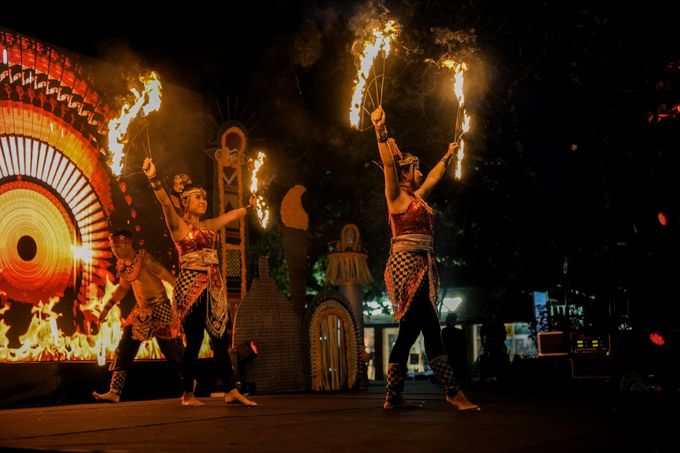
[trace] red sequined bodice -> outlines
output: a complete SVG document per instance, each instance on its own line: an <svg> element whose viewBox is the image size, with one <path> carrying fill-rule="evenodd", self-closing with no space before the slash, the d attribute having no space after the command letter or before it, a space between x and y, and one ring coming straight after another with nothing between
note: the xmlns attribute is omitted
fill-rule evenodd
<svg viewBox="0 0 680 453"><path fill-rule="evenodd" d="M195 224L187 223L190 232L182 239L175 242L179 257L189 253L204 249L217 249L219 238L218 234L214 231L208 229L201 224Z"/></svg>
<svg viewBox="0 0 680 453"><path fill-rule="evenodd" d="M392 237L408 234L412 234L433 235L434 213L433 209L423 200L419 198L414 198L408 206L403 212L390 214L389 219L392 232Z"/></svg>

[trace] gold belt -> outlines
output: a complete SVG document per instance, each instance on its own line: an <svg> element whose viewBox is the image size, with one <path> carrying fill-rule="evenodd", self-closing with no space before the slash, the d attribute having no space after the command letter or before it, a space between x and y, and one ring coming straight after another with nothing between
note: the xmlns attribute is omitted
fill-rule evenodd
<svg viewBox="0 0 680 453"><path fill-rule="evenodd" d="M422 252L431 253L434 251L433 242L433 238L431 235L413 234L406 234L392 238L392 252L406 251L413 252Z"/></svg>

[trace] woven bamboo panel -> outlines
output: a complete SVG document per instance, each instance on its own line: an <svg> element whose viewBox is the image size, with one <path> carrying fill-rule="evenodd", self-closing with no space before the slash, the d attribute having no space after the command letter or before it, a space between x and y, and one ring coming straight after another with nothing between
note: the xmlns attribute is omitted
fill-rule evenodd
<svg viewBox="0 0 680 453"><path fill-rule="evenodd" d="M266 257L261 257L259 263L259 278L255 279L250 290L238 309L234 323L234 333L233 344L237 346L245 342L253 341L258 348L259 356L254 360L244 365L240 371L242 381L255 383L257 393L274 393L305 390L304 365L300 319L295 316L292 304L281 292L269 274L269 268Z"/></svg>

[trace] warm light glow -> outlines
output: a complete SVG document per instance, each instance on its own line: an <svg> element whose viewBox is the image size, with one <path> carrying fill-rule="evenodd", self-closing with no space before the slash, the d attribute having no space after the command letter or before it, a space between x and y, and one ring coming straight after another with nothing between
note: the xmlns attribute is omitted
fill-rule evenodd
<svg viewBox="0 0 680 453"><path fill-rule="evenodd" d="M391 43L396 37L399 31L398 24L394 21L388 21L382 29L373 29L371 40L365 40L363 50L360 56L358 73L354 83L354 87L349 115L350 123L353 127L358 128L361 120L363 108L366 85L372 68L380 52L384 52L385 59L389 56L391 48Z"/></svg>
<svg viewBox="0 0 680 453"><path fill-rule="evenodd" d="M144 84L144 88L141 93L134 87L130 89L136 99L132 105L125 103L121 108L120 116L109 121L108 143L109 151L111 154L111 161L110 166L113 173L118 176L122 173L124 153L124 147L127 142L126 135L127 130L130 124L141 112L142 116L146 116L150 113L159 109L161 101L161 84L156 73L152 71L149 76L141 76L139 80Z"/></svg>
<svg viewBox="0 0 680 453"><path fill-rule="evenodd" d="M456 310L460 305L463 301L461 297L455 296L457 297L445 297L443 300L443 305L447 310L452 312Z"/></svg>
<svg viewBox="0 0 680 453"><path fill-rule="evenodd" d="M659 223L663 226L667 226L667 218L663 212L659 212L658 215L658 219Z"/></svg>
<svg viewBox="0 0 680 453"><path fill-rule="evenodd" d="M464 78L465 72L469 69L465 62L459 63L452 59L445 59L440 64L440 66L453 72L453 87L454 93L458 101L458 108L454 125L454 134L455 140L460 142L460 146L456 158L456 163L454 175L456 179L462 179L462 162L464 158L464 142L463 135L470 130L470 116L465 109L465 101L463 89L464 87Z"/></svg>
<svg viewBox="0 0 680 453"><path fill-rule="evenodd" d="M464 153L465 144L464 140L460 140L460 145L457 152L456 159L455 174L454 172L455 178L456 179L461 179L462 175L462 162L464 158L465 154Z"/></svg>
<svg viewBox="0 0 680 453"><path fill-rule="evenodd" d="M250 192L255 196L257 201L255 208L256 214L261 225L266 228L269 220L269 212L266 201L262 195L258 194L258 180L257 175L261 167L263 166L266 155L260 151L257 155L256 159L252 160L253 166L251 174Z"/></svg>
<svg viewBox="0 0 680 453"><path fill-rule="evenodd" d="M91 320L99 316L104 305L118 286L107 279L104 294L100 297L96 296L97 288L91 283L88 293L89 299L77 307L85 316L85 333L78 330L68 337L58 327L58 321L61 315L53 311L55 304L59 302L59 298L53 298L47 303L40 302L33 307L31 323L25 333L18 338L22 346L10 349L7 334L10 327L0 318L0 361L90 360L97 360L100 365L104 365L107 360L112 360L123 331L123 322L120 309L117 305L110 310L105 321L97 328ZM161 359L162 355L157 340L153 339L142 343L136 359ZM200 357L211 357L210 350L206 334ZM172 298L172 286L163 282L169 298ZM8 306L0 310L0 316L8 310ZM91 334L96 329L96 334Z"/></svg>
<svg viewBox="0 0 680 453"><path fill-rule="evenodd" d="M78 59L48 45L5 30L0 30L3 63L11 67L9 71L0 72L0 79L13 90L0 103L3 120L0 120L0 293L0 360L88 360L95 357L91 353L95 338L90 330L85 331L78 310L102 293L107 280L113 278L109 270L111 254L107 234L109 216L114 209L109 170L101 160L99 137L107 133L104 118L109 119L109 107L92 82L89 65L78 63ZM13 307L27 315L20 325L8 326L7 322L13 318ZM17 339L21 346L13 350L8 347ZM107 351L111 358L117 339ZM75 317L60 315L72 310Z"/></svg>
<svg viewBox="0 0 680 453"><path fill-rule="evenodd" d="M652 343L658 346L664 346L666 342L665 343L665 339L663 335L657 332L653 332L649 334L649 338Z"/></svg>
<svg viewBox="0 0 680 453"><path fill-rule="evenodd" d="M88 264L92 264L93 260L93 252L91 248L91 244L82 244L78 246L72 246L72 250L74 258L84 263Z"/></svg>

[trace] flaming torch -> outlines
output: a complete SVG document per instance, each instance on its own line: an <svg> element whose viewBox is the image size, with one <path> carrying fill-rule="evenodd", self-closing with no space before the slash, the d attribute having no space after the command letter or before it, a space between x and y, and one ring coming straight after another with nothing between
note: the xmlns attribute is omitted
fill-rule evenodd
<svg viewBox="0 0 680 453"><path fill-rule="evenodd" d="M364 41L364 45L359 62L359 68L355 83L349 115L350 123L353 127L359 129L362 118L362 111L367 110L364 106L364 100L366 93L370 98L374 108L382 103L382 89L384 85L385 62L391 51L391 42L396 39L399 30L396 22L391 20L387 22L382 29L374 29L372 32L372 39ZM383 54L383 63L382 74L375 76L371 82L367 84L371 70L375 72L374 67L376 59L381 51ZM368 87L375 82L379 77L381 81L380 91L376 86L376 99L373 98Z"/></svg>
<svg viewBox="0 0 680 453"><path fill-rule="evenodd" d="M470 128L470 116L465 109L465 102L463 90L464 80L464 73L469 69L464 62L458 63L450 59L446 59L441 64L442 67L454 72L453 80L454 84L454 93L458 101L458 107L454 127L454 141L460 142L460 146L456 158L455 179L461 179L462 175L462 163L464 156L464 143L463 136Z"/></svg>
<svg viewBox="0 0 680 453"><path fill-rule="evenodd" d="M262 151L259 151L255 160L251 160L253 164L251 175L250 192L255 196L257 201L255 208L256 213L262 227L266 228L269 220L269 212L264 197L258 193L258 183L257 174L261 167L263 166L266 156Z"/></svg>
<svg viewBox="0 0 680 453"><path fill-rule="evenodd" d="M131 105L125 102L121 108L120 116L109 121L108 145L111 156L111 161L110 166L113 174L120 176L123 167L124 147L127 142L126 135L127 130L131 122L140 114L145 117L160 108L161 100L161 83L156 73L152 71L149 76L140 76L140 80L145 87L141 93L134 87L130 89L135 98L135 102Z"/></svg>

